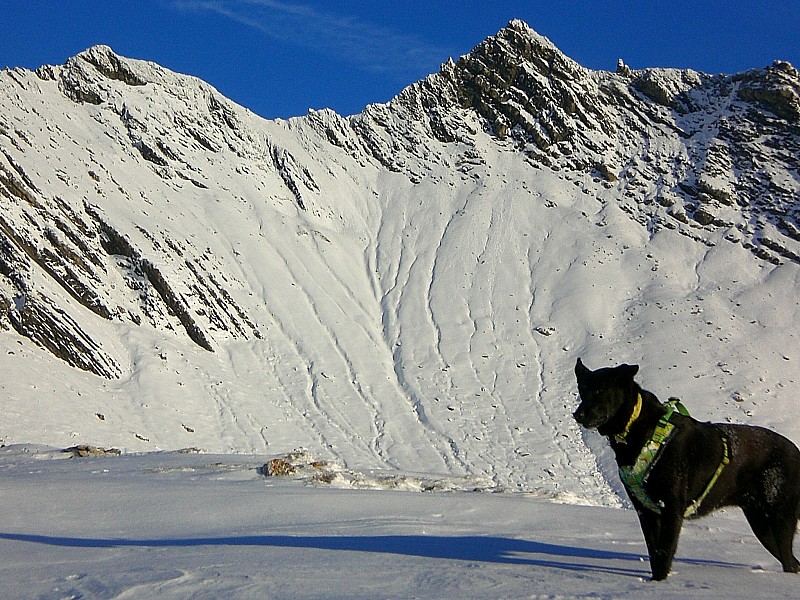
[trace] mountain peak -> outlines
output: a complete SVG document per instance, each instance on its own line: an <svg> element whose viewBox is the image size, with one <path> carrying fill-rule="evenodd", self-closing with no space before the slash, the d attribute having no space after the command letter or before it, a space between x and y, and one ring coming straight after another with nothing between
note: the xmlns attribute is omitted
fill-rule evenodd
<svg viewBox="0 0 800 600"><path fill-rule="evenodd" d="M410 87L388 106L371 109L355 119L360 131L373 139L383 130L382 151L375 155L393 170L420 173L424 168L412 168L413 159L396 151L398 139L414 154L425 135L443 142L470 142L470 129L477 127L522 152L531 164L559 173L601 181L632 216L652 230L676 227L691 237L699 237L693 228L737 230L728 236L771 262L800 262L799 161L800 83L796 69L784 61L736 75L709 75L686 69L628 69L622 62L616 72L590 70L578 64L520 20L514 21L455 62L446 63L438 74ZM432 146L416 155L435 156ZM657 138L659 151L651 150Z"/></svg>
<svg viewBox="0 0 800 600"><path fill-rule="evenodd" d="M95 45L69 58L63 66L44 65L35 71L40 79L58 81L61 89L68 97L75 101L98 105L106 100L106 92L102 83L105 80L119 81L130 86L143 86L155 77L155 70L164 71L152 63L125 58L118 55L108 45Z"/></svg>
<svg viewBox="0 0 800 600"><path fill-rule="evenodd" d="M145 85L146 80L134 65L135 61L125 59L116 54L108 45L95 45L80 53L74 58L86 61L96 68L102 75L109 79L121 81L129 85Z"/></svg>
<svg viewBox="0 0 800 600"><path fill-rule="evenodd" d="M516 19L511 21L494 36L489 37L470 52L469 56L474 55L480 57L491 56L498 59L500 55L504 55L510 60L516 60L530 63L537 68L544 69L549 73L552 68L563 69L569 65L568 72L579 65L567 57L546 37L538 33L522 20Z"/></svg>
<svg viewBox="0 0 800 600"><path fill-rule="evenodd" d="M525 46L534 45L546 47L561 52L547 37L542 35L537 32L524 21L519 19L513 19L502 29L498 32L497 37L501 37L506 39L515 40L518 42L523 41Z"/></svg>
<svg viewBox="0 0 800 600"><path fill-rule="evenodd" d="M455 72L461 106L473 108L486 118L497 135L504 137L517 126L532 134L533 121L524 116L526 112L537 113L546 108L553 100L568 112L574 112L574 102L558 90L579 82L587 76L588 71L566 56L547 38L538 34L521 20L513 20L495 36L487 39L458 61ZM548 89L562 98L544 98L543 95L550 95Z"/></svg>

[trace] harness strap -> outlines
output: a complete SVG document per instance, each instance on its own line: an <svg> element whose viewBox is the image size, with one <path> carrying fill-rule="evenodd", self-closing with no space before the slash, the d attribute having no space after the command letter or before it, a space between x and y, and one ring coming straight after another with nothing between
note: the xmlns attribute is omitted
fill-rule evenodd
<svg viewBox="0 0 800 600"><path fill-rule="evenodd" d="M722 434L723 452L723 458L721 462L707 486L700 496L688 506L683 516L688 517L696 515L703 501L710 492L724 469L730 462L729 451L729 444L727 438Z"/></svg>
<svg viewBox="0 0 800 600"><path fill-rule="evenodd" d="M673 412L676 410L681 414L685 416L690 416L688 409L684 406L679 398L675 397L669 397L667 404L668 409L671 408Z"/></svg>
<svg viewBox="0 0 800 600"><path fill-rule="evenodd" d="M660 515L661 509L661 504L654 501L644 488L648 477L660 456L663 448L670 438L676 426L669 420L675 411L686 416L690 415L678 398L670 398L665 406L667 410L659 420L649 441L645 444L633 465L619 467L619 473L621 478L631 492L644 507ZM723 449L723 459L706 487L699 497L691 503L684 513L685 518L696 515L702 503L712 489L726 465L730 463L728 439L722 435Z"/></svg>
<svg viewBox="0 0 800 600"><path fill-rule="evenodd" d="M619 467L620 476L635 497L647 508L652 511L660 514L661 506L654 501L643 487L652 469L655 465L661 454L662 447L672 434L675 425L668 421L673 411L672 407L668 406L668 411L659 421L648 443L642 448L633 465Z"/></svg>

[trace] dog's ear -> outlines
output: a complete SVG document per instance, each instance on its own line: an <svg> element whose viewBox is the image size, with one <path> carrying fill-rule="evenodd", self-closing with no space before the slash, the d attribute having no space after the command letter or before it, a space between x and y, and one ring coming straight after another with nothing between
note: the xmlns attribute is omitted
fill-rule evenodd
<svg viewBox="0 0 800 600"><path fill-rule="evenodd" d="M617 371L620 375L622 377L626 379L632 380L637 373L639 369L639 365L632 365L624 364L617 367Z"/></svg>
<svg viewBox="0 0 800 600"><path fill-rule="evenodd" d="M591 372L587 367L586 368L579 357L576 362L575 371L576 377L580 379L581 378L587 375Z"/></svg>

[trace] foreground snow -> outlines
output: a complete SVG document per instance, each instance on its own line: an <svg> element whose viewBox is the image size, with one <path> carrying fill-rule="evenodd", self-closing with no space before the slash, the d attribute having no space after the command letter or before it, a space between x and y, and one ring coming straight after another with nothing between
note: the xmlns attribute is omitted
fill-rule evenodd
<svg viewBox="0 0 800 600"><path fill-rule="evenodd" d="M673 574L666 583L649 583L649 567L635 516L630 510L557 504L523 493L467 492L475 482L456 478L426 479L428 488L463 491L425 493L380 489L384 487L413 487L414 477L385 473L333 472L332 483L311 485L292 477L264 477L263 467L268 457L167 453L79 459L50 448L26 446L0 448L0 554L0 586L4 598L493 598L613 597L796 598L800 578L779 572L779 566L754 539L740 513L731 511L685 526Z"/></svg>

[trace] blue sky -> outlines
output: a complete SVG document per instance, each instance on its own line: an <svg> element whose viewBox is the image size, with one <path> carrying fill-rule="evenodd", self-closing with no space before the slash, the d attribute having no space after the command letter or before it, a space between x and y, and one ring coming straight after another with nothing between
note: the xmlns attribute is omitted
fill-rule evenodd
<svg viewBox="0 0 800 600"><path fill-rule="evenodd" d="M216 87L223 94L267 118L303 115L308 109L329 107L344 115L360 112L368 102L387 102L404 87L439 69L441 63L466 53L513 18L520 18L578 62L593 69L614 70L618 57L634 68L657 66L691 68L711 73L731 73L769 64L780 58L800 67L800 0L674 1L478 1L472 2L345 0L328 1L308 0L1 0L0 5L0 66L35 68L43 64L59 64L92 44L108 44L120 55L151 60L173 70L198 76Z"/></svg>

